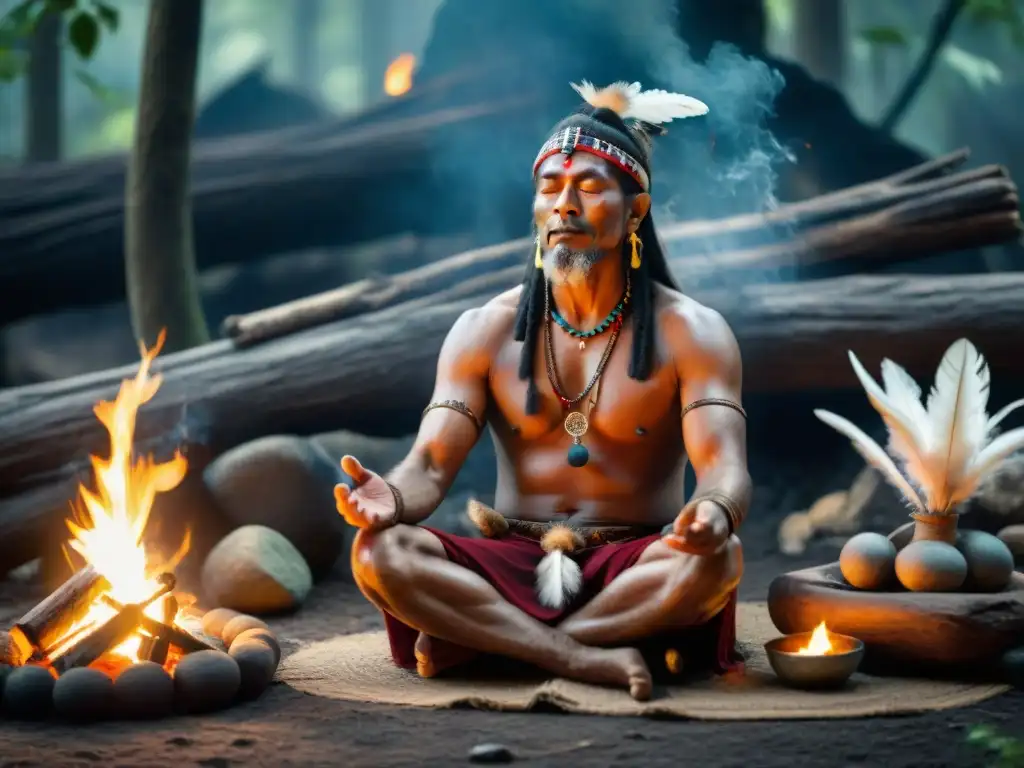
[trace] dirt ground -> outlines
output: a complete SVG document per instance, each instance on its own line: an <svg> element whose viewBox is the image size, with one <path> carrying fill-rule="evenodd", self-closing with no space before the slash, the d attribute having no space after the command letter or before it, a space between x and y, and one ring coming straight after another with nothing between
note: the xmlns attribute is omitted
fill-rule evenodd
<svg viewBox="0 0 1024 768"><path fill-rule="evenodd" d="M921 716L821 721L715 723L595 717L549 713L507 714L467 710L437 711L354 704L308 696L277 683L258 700L212 716L174 718L153 723L116 723L77 727L52 723L38 724L0 722L0 766L374 766L443 766L468 764L468 751L480 743L502 743L514 752L518 763L540 766L677 766L693 759L706 766L901 766L979 766L995 764L966 740L969 730L977 724L992 724L1007 732L1024 730L1024 692L1011 693L973 708ZM338 575L319 585L300 614L272 622L288 650L305 641L381 626L380 621L351 584ZM801 561L768 554L748 558L742 599L763 599L771 578L779 572L819 561L835 553L829 545L818 545ZM0 614L11 615L25 592L7 587L0 591Z"/></svg>

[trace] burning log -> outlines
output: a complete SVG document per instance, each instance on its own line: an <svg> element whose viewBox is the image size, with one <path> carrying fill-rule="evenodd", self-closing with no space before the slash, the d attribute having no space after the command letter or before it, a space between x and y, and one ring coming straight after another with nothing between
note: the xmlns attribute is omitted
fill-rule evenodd
<svg viewBox="0 0 1024 768"><path fill-rule="evenodd" d="M84 636L74 644L70 644L74 638L66 634L58 636L43 651L49 658L50 665L58 675L76 667L87 667L105 653L121 644L137 631L145 615L145 609L174 589L175 581L173 573L163 573L158 581L161 587L143 602L118 606L116 614L97 628L87 626L75 634ZM85 604L85 615L98 599L105 601L110 599L108 595L100 594ZM76 581L74 576L69 582Z"/></svg>
<svg viewBox="0 0 1024 768"><path fill-rule="evenodd" d="M163 381L158 395L138 417L135 447L140 454L164 448L186 405L204 415L206 445L212 454L261 436L278 433L309 434L346 428L368 434L399 436L414 430L433 387L433 373L441 343L459 314L491 297L494 291L460 301L408 311L404 305L240 350L225 340L158 360ZM898 357L912 375L930 374L951 340L968 335L988 358L994 376L1022 376L1024 365L1015 331L1024 325L1024 274L937 277L873 276L835 278L802 285L753 285L730 291L696 293L696 298L721 311L730 322L743 349L746 389L755 392L856 387L845 352L852 348L869 369L886 356ZM0 503L0 567L13 567L33 557L55 521L61 521L69 500L52 491L53 508L40 507L46 486L74 488L69 482L84 454L104 451L105 432L92 416L92 405L115 390L128 371L120 369L0 393L0 484L6 496ZM813 361L813 365L780 364L780 361Z"/></svg>
<svg viewBox="0 0 1024 768"><path fill-rule="evenodd" d="M713 221L682 222L665 227L659 235L678 254L670 261L674 271L689 288L715 282L752 282L762 275L788 271L797 273L846 260L890 264L944 252L1010 241L1022 233L1016 188L1002 167L990 166L937 178L928 178L965 160L966 152L958 152L885 179L780 208L766 214L751 214ZM431 301L456 300L479 292L504 290L518 284L531 240L523 239L462 253L395 276L371 277L324 293L226 320L223 331L241 347L335 320L344 319L428 296ZM743 250L722 250L727 241L733 249L742 244Z"/></svg>
<svg viewBox="0 0 1024 768"><path fill-rule="evenodd" d="M172 624L173 616L170 620L166 618L171 609L165 604L164 621L159 621L144 614L140 617L139 626L153 638L157 640L163 640L169 646L174 646L184 653L192 653L204 650L218 650L213 646ZM104 602L117 610L121 610L125 607L108 596L104 596ZM173 604L176 615L177 605L176 599ZM163 651L166 658L167 649Z"/></svg>
<svg viewBox="0 0 1024 768"><path fill-rule="evenodd" d="M15 623L10 630L10 636L22 663L33 658L39 658L65 635L70 628L84 618L101 594L110 588L109 583L91 564L74 574L62 585Z"/></svg>
<svg viewBox="0 0 1024 768"><path fill-rule="evenodd" d="M168 652L170 648L170 636L162 630L157 634L151 636L152 642L146 651L145 658L162 666L166 661ZM163 620L163 627L173 628L173 623L179 608L178 601L173 595L169 595L164 605Z"/></svg>

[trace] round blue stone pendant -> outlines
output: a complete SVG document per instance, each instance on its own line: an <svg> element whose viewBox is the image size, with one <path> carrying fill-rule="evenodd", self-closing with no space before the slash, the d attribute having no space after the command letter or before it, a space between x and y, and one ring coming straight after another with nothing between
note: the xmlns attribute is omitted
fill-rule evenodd
<svg viewBox="0 0 1024 768"><path fill-rule="evenodd" d="M588 430L589 424L585 415L577 410L568 414L564 423L565 430L573 438L573 443L568 452L567 459L570 466L578 468L586 465L589 460L589 450L581 444L581 440Z"/></svg>
<svg viewBox="0 0 1024 768"><path fill-rule="evenodd" d="M573 444L570 448L567 456L569 465L577 468L585 466L589 460L589 452L587 448L581 444Z"/></svg>

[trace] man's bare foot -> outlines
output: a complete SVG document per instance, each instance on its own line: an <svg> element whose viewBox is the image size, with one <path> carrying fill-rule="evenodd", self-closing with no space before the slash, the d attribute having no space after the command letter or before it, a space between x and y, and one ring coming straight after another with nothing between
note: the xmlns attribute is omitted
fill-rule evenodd
<svg viewBox="0 0 1024 768"><path fill-rule="evenodd" d="M434 677L451 668L469 661L478 656L478 652L468 648L435 638L420 632L414 647L417 664L417 671L420 676L426 678Z"/></svg>
<svg viewBox="0 0 1024 768"><path fill-rule="evenodd" d="M581 681L602 684L619 686L627 688L634 699L644 701L650 699L653 687L651 674L642 656L638 650L630 648L604 649L586 648L568 671L569 676Z"/></svg>

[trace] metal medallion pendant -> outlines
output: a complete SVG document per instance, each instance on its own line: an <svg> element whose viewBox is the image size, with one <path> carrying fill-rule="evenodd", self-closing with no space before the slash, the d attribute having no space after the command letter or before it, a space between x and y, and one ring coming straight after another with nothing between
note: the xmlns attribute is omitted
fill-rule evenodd
<svg viewBox="0 0 1024 768"><path fill-rule="evenodd" d="M589 423L587 418L582 412L574 411L565 416L564 427L567 433L572 437L573 443L568 452L567 459L569 465L577 468L585 466L589 460L589 451L581 442L582 437L586 434L589 428Z"/></svg>

